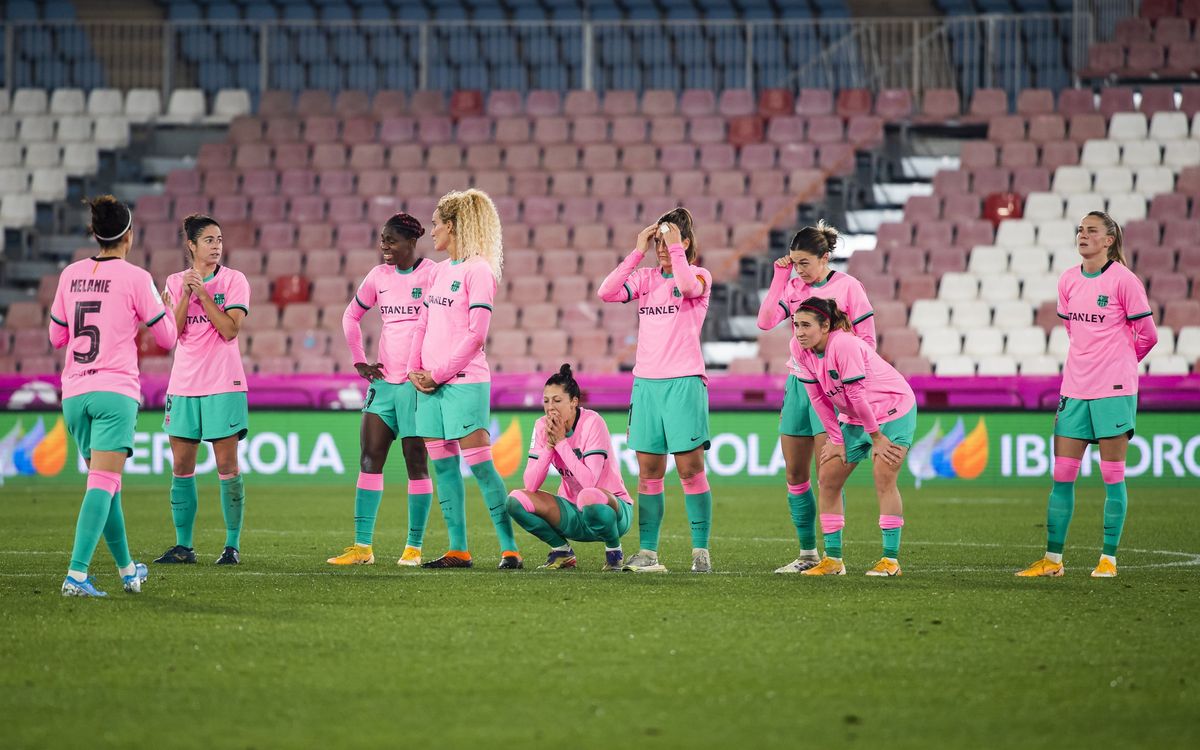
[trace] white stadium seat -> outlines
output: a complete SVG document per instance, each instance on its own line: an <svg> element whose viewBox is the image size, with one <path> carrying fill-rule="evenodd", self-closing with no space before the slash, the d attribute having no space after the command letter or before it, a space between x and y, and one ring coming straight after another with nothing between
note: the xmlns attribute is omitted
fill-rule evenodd
<svg viewBox="0 0 1200 750"><path fill-rule="evenodd" d="M1022 278L1026 278L1032 275L1047 273L1049 268L1049 252L1044 248L1036 246L1014 250L1010 258L1010 268L1012 273Z"/></svg>
<svg viewBox="0 0 1200 750"><path fill-rule="evenodd" d="M26 143L55 141L55 119L45 115L25 116L19 122L19 140Z"/></svg>
<svg viewBox="0 0 1200 750"><path fill-rule="evenodd" d="M35 222L36 208L34 197L30 193L5 195L0 201L0 226L15 228L33 226Z"/></svg>
<svg viewBox="0 0 1200 750"><path fill-rule="evenodd" d="M48 97L45 90L32 88L22 88L17 90L13 96L10 110L12 114L19 116L38 115L46 113L48 106Z"/></svg>
<svg viewBox="0 0 1200 750"><path fill-rule="evenodd" d="M31 170L42 168L57 167L61 164L62 156L62 148L56 143L34 143L27 146L25 150L24 165Z"/></svg>
<svg viewBox="0 0 1200 750"><path fill-rule="evenodd" d="M4 167L0 169L0 195L15 194L19 194L25 192L29 189L29 174L27 170L19 167Z"/></svg>
<svg viewBox="0 0 1200 750"><path fill-rule="evenodd" d="M1145 219L1147 215L1147 197L1140 193L1128 192L1130 193L1112 195L1108 201L1108 212L1119 224L1123 225L1131 221Z"/></svg>
<svg viewBox="0 0 1200 750"><path fill-rule="evenodd" d="M1034 222L1023 219L1010 219L999 222L995 239L995 245L1004 248L1015 248L1027 246L1034 244L1035 228Z"/></svg>
<svg viewBox="0 0 1200 750"><path fill-rule="evenodd" d="M1054 193L1065 195L1091 192L1093 184L1093 175L1092 168L1080 166L1060 166L1055 170L1051 188Z"/></svg>
<svg viewBox="0 0 1200 750"><path fill-rule="evenodd" d="M59 169L40 169L33 173L30 191L37 202L53 202L66 200L68 187L66 171Z"/></svg>
<svg viewBox="0 0 1200 750"><path fill-rule="evenodd" d="M49 103L49 111L51 115L60 116L79 115L85 113L85 96L82 89L74 88L61 88L55 90L51 95Z"/></svg>
<svg viewBox="0 0 1200 750"><path fill-rule="evenodd" d="M960 332L990 327L992 320L992 307L989 303L979 300L957 302L952 306L951 315L951 325Z"/></svg>
<svg viewBox="0 0 1200 750"><path fill-rule="evenodd" d="M1081 259L1076 246L1072 245L1054 250L1051 257L1051 271L1055 278L1064 271L1081 263Z"/></svg>
<svg viewBox="0 0 1200 750"><path fill-rule="evenodd" d="M1064 205L1062 197L1055 193L1033 192L1027 197L1024 210L1024 216L1026 220L1034 221L1063 218L1063 211Z"/></svg>
<svg viewBox="0 0 1200 750"><path fill-rule="evenodd" d="M206 114L206 105L204 93L199 89L177 89L172 92L168 102L167 112L157 120L160 124L192 124L200 122Z"/></svg>
<svg viewBox="0 0 1200 750"><path fill-rule="evenodd" d="M1171 169L1167 167L1147 167L1136 170L1135 178L1135 191L1147 197L1174 192L1175 178ZM1200 149L1200 141L1194 144Z"/></svg>
<svg viewBox="0 0 1200 750"><path fill-rule="evenodd" d="M980 288L979 299L993 303L1008 300L1017 300L1020 295L1020 286L1017 277L1011 274L1003 274L999 275L990 275L982 278Z"/></svg>
<svg viewBox="0 0 1200 750"><path fill-rule="evenodd" d="M0 89L0 113L7 113L10 111L11 99L10 93L8 89Z"/></svg>
<svg viewBox="0 0 1200 750"><path fill-rule="evenodd" d="M996 377L1015 376L1018 372L1018 363L1014 358L1004 355L990 355L979 358L977 373L980 377L987 376Z"/></svg>
<svg viewBox="0 0 1200 750"><path fill-rule="evenodd" d="M1188 138L1188 123L1186 114L1181 112L1167 112L1155 112L1150 120L1149 137L1152 141L1162 142Z"/></svg>
<svg viewBox="0 0 1200 750"><path fill-rule="evenodd" d="M1057 290L1058 278L1055 274L1042 274L1026 278L1023 283L1021 299L1035 306L1047 301L1056 301L1058 294ZM1080 261L1077 253L1073 265L1077 265Z"/></svg>
<svg viewBox="0 0 1200 750"><path fill-rule="evenodd" d="M57 139L58 143L90 142L92 138L92 118L85 116L69 116L58 119Z"/></svg>
<svg viewBox="0 0 1200 750"><path fill-rule="evenodd" d="M966 332L963 345L963 353L977 358L985 356L998 355L1004 352L1004 333L994 328L986 328Z"/></svg>
<svg viewBox="0 0 1200 750"><path fill-rule="evenodd" d="M994 326L998 329L1008 332L1025 330L1031 326L1034 316L1033 306L1029 302L1018 300L1012 300L996 303L994 311ZM1043 335L1042 351L1045 348Z"/></svg>
<svg viewBox="0 0 1200 750"><path fill-rule="evenodd" d="M122 92L116 89L93 89L89 95L88 100L88 113L94 117L114 116L123 115L125 107Z"/></svg>
<svg viewBox="0 0 1200 750"><path fill-rule="evenodd" d="M1020 363L1020 373L1023 375L1040 375L1051 376L1060 374L1060 369L1058 361L1053 357L1046 355L1041 355L1022 359Z"/></svg>
<svg viewBox="0 0 1200 750"><path fill-rule="evenodd" d="M909 327L922 331L934 329L943 329L948 327L950 315L949 306L946 302L939 300L922 299L914 302L911 309L908 323Z"/></svg>
<svg viewBox="0 0 1200 750"><path fill-rule="evenodd" d="M973 376L975 373L975 363L973 359L969 357L960 355L947 355L936 359L934 363L934 371L936 375L943 376Z"/></svg>
<svg viewBox="0 0 1200 750"><path fill-rule="evenodd" d="M1106 209L1106 201L1103 196L1095 193L1081 193L1068 196L1064 216L1069 221L1079 222L1089 212L1098 210L1102 211Z"/></svg>
<svg viewBox="0 0 1200 750"><path fill-rule="evenodd" d="M249 92L244 89L221 89L216 94L213 105L213 112L205 121L217 123L228 123L238 116L249 115L252 109ZM1184 136L1186 138L1186 126Z"/></svg>
<svg viewBox="0 0 1200 750"><path fill-rule="evenodd" d="M62 166L69 176L83 176L95 174L99 169L99 159L98 148L93 144L72 143L65 146L63 154Z"/></svg>
<svg viewBox="0 0 1200 750"><path fill-rule="evenodd" d="M0 115L0 141L9 141L16 140L17 136L19 120L13 116L5 115Z"/></svg>
<svg viewBox="0 0 1200 750"><path fill-rule="evenodd" d="M9 167L20 167L23 163L23 149L20 143L0 141L0 168Z"/></svg>
<svg viewBox="0 0 1200 750"><path fill-rule="evenodd" d="M1189 374L1189 364L1187 360L1180 356L1175 355L1153 359L1148 361L1148 373L1152 375L1185 375Z"/></svg>
<svg viewBox="0 0 1200 750"><path fill-rule="evenodd" d="M124 114L131 123L142 124L152 122L160 115L162 110L160 93L155 89L131 89L126 96Z"/></svg>
<svg viewBox="0 0 1200 750"><path fill-rule="evenodd" d="M1003 273L1007 271L1009 263L1009 255L1006 249L995 246L980 245L973 248L969 257L968 270L973 273L980 276L995 273Z"/></svg>
<svg viewBox="0 0 1200 750"><path fill-rule="evenodd" d="M1052 251L1062 247L1074 247L1078 219L1059 219L1040 221L1037 225L1037 246L1045 248Z"/></svg>
<svg viewBox="0 0 1200 750"><path fill-rule="evenodd" d="M1167 141L1164 151L1163 165L1177 172L1186 167L1200 165L1200 142L1193 140Z"/></svg>
<svg viewBox="0 0 1200 750"><path fill-rule="evenodd" d="M1086 170L1107 166L1115 166L1121 162L1121 151L1120 144L1113 140L1087 140L1083 146L1080 157L1079 167ZM1077 188L1066 191L1054 187L1055 192L1078 192ZM1056 173L1056 182L1059 177Z"/></svg>
<svg viewBox="0 0 1200 750"><path fill-rule="evenodd" d="M1176 354L1185 358L1189 361L1193 362L1200 358L1200 326L1186 326L1180 329L1176 343Z"/></svg>
<svg viewBox="0 0 1200 750"><path fill-rule="evenodd" d="M1121 164L1125 166L1134 168L1160 165L1162 161L1162 149L1159 143L1155 141L1127 142L1122 149Z"/></svg>
<svg viewBox="0 0 1200 750"><path fill-rule="evenodd" d="M967 273L949 272L943 275L939 288L938 298L952 302L978 299L979 280L975 275Z"/></svg>
<svg viewBox="0 0 1200 750"><path fill-rule="evenodd" d="M96 145L103 149L115 149L127 147L130 141L130 128L128 120L121 116L115 117L101 117L96 120L93 138Z"/></svg>
<svg viewBox="0 0 1200 750"><path fill-rule="evenodd" d="M1039 356L1045 353L1047 344L1046 335L1043 329L1036 326L1029 325L1023 328L1014 329L1007 332L1005 352L1019 359L1033 356Z"/></svg>
<svg viewBox="0 0 1200 750"><path fill-rule="evenodd" d="M947 328L938 330L930 330L923 333L921 337L920 355L932 359L943 356L956 355L961 352L962 343L960 334L953 329Z"/></svg>
<svg viewBox="0 0 1200 750"><path fill-rule="evenodd" d="M1147 136L1148 130L1148 122L1145 114L1138 112L1123 112L1113 114L1109 122L1108 139L1123 142L1144 140Z"/></svg>
<svg viewBox="0 0 1200 750"><path fill-rule="evenodd" d="M1064 360L1068 352L1069 344L1069 339L1066 330L1064 326L1059 326L1052 329L1049 338L1047 346L1047 354L1053 355L1060 360Z"/></svg>
<svg viewBox="0 0 1200 750"><path fill-rule="evenodd" d="M1095 173L1094 186L1095 192L1106 197L1131 192L1133 188L1133 172L1129 167L1108 167L1097 169Z"/></svg>

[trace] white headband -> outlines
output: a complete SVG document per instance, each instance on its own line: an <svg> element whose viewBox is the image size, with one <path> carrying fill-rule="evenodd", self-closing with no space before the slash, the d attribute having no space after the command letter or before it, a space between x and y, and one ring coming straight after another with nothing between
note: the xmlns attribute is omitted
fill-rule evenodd
<svg viewBox="0 0 1200 750"><path fill-rule="evenodd" d="M132 220L132 213L127 208L128 216L128 220L126 226L122 230L112 237L101 237L97 234L95 235L97 240L103 242L110 242L121 238L131 228Z"/></svg>

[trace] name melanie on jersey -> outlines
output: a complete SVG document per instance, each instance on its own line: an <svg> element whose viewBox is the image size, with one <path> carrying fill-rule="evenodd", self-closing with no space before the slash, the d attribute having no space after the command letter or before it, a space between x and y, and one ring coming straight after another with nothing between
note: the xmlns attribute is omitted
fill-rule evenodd
<svg viewBox="0 0 1200 750"><path fill-rule="evenodd" d="M110 288L111 279L84 278L86 279L72 279L70 285L70 293L109 293Z"/></svg>

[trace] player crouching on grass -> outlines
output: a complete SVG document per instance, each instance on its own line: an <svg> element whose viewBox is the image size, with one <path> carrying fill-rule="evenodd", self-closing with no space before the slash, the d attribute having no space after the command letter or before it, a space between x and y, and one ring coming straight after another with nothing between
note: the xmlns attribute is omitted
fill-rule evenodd
<svg viewBox="0 0 1200 750"><path fill-rule="evenodd" d="M915 395L903 376L877 354L872 346L855 336L846 313L832 300L812 296L801 303L794 316L795 336L790 343L791 367L804 385L829 438L821 454L818 477L820 521L824 535L824 556L816 567L803 571L802 575L845 575L842 557L842 530L844 526L843 486L860 462L873 452L873 472L880 510L879 522L883 540L883 558L866 574L870 576L901 576L898 555L903 520L902 501L896 480L915 433L917 413Z"/></svg>
<svg viewBox="0 0 1200 750"><path fill-rule="evenodd" d="M518 525L552 547L547 559L539 568L552 569L574 568L578 562L569 540L584 542L603 541L606 549L604 571L621 571L624 560L619 538L629 529L632 518L632 503L619 474L608 428L600 414L579 406L581 392L568 363L545 383L543 398L544 416L536 421L524 476L524 488L510 493L507 505L509 513ZM552 465L561 476L559 495L554 495L541 489Z"/></svg>
<svg viewBox="0 0 1200 750"><path fill-rule="evenodd" d="M1092 577L1116 577L1116 554L1126 515L1128 501L1125 480L1125 464L1129 441L1134 433L1137 402L1138 366L1157 342L1158 337L1146 291L1140 279L1126 267L1120 226L1107 214L1096 210L1084 217L1077 229L1076 242L1083 263L1064 272L1059 280L1057 313L1064 321L1070 344L1063 372L1058 413L1055 420L1053 484L1047 512L1047 551L1044 557L1016 574L1020 577L1063 576L1062 555L1075 501L1074 486L1088 443L1099 443L1100 470L1105 487L1103 551Z"/></svg>

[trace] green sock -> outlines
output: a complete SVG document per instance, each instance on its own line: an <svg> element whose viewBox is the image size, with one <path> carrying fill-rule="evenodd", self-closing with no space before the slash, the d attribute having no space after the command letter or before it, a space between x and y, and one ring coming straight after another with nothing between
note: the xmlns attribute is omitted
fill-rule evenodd
<svg viewBox="0 0 1200 750"><path fill-rule="evenodd" d="M465 488L459 466L459 455L432 460L436 481L438 500L447 528L449 539L449 550L468 551L468 541L465 514Z"/></svg>
<svg viewBox="0 0 1200 750"><path fill-rule="evenodd" d="M684 495L686 514L690 522L692 544L693 548L700 548L707 549L709 545L712 519L712 494L710 490L705 490L704 492Z"/></svg>
<svg viewBox="0 0 1200 750"><path fill-rule="evenodd" d="M816 530L815 526L816 514L816 501L814 493L810 488L799 494L788 493L787 498L792 520L797 532L800 548L804 550L811 550L816 549Z"/></svg>
<svg viewBox="0 0 1200 750"><path fill-rule="evenodd" d="M901 541L901 526L894 528L881 528L883 544L883 556L888 558L897 559Z"/></svg>
<svg viewBox="0 0 1200 750"><path fill-rule="evenodd" d="M363 481L360 475L359 486L356 487L354 511L355 539L355 544L371 545L373 540L373 534L383 494L382 490L369 489L362 487Z"/></svg>
<svg viewBox="0 0 1200 750"><path fill-rule="evenodd" d="M620 536L618 532L617 522L618 518L616 513L608 504L592 504L584 507L583 516L585 524L591 533L603 540L607 548L611 549L620 546Z"/></svg>
<svg viewBox="0 0 1200 750"><path fill-rule="evenodd" d="M198 502L196 480L194 475L184 477L178 476L172 477L170 496L171 510L176 532L176 544L183 547L192 548L194 528L196 519Z"/></svg>
<svg viewBox="0 0 1200 750"><path fill-rule="evenodd" d="M104 538L118 568L126 568L132 563L132 559L128 543L125 524L121 502L121 493L119 490L112 498L107 519L103 531Z"/></svg>
<svg viewBox="0 0 1200 750"><path fill-rule="evenodd" d="M1128 504L1126 483L1122 481L1114 484L1105 484L1106 497L1103 511L1104 523L1103 554L1115 557L1123 530Z"/></svg>
<svg viewBox="0 0 1200 750"><path fill-rule="evenodd" d="M826 557L842 559L842 529L837 531L823 534L824 544L824 553Z"/></svg>
<svg viewBox="0 0 1200 750"><path fill-rule="evenodd" d="M502 552L509 551L514 552L518 550L512 526L512 520L507 511L508 492L492 460L488 459L471 465L470 468L479 486L497 535Z"/></svg>
<svg viewBox="0 0 1200 750"><path fill-rule="evenodd" d="M69 570L86 574L92 557L108 519L113 495L99 488L91 488L85 492L78 518L77 525Z"/></svg>
<svg viewBox="0 0 1200 750"><path fill-rule="evenodd" d="M230 478L220 480L220 491L223 515L226 527L226 535L225 546L240 549L240 536L244 515L244 486L242 476L238 474Z"/></svg>
<svg viewBox="0 0 1200 750"><path fill-rule="evenodd" d="M423 544L423 539L433 498L432 492L413 492L410 487L408 498L408 521L409 529L406 544L412 547L420 548Z"/></svg>
<svg viewBox="0 0 1200 750"><path fill-rule="evenodd" d="M1059 482L1055 481L1050 494L1047 515L1047 551L1052 553L1061 554L1064 548L1068 529L1073 513L1075 501L1075 491L1073 482Z"/></svg>
<svg viewBox="0 0 1200 750"><path fill-rule="evenodd" d="M567 544L567 540L553 527L544 519L537 515L526 510L516 498L508 497L506 504L506 511L519 526L552 547L559 547Z"/></svg>
<svg viewBox="0 0 1200 750"><path fill-rule="evenodd" d="M654 494L638 494L638 517L640 546L642 550L657 551L662 521L664 513L664 493L660 492Z"/></svg>

